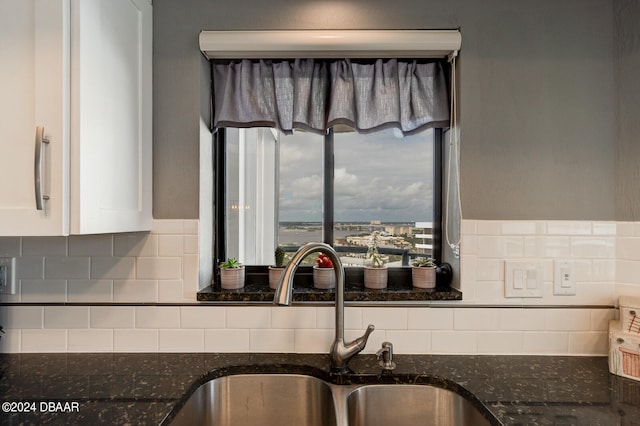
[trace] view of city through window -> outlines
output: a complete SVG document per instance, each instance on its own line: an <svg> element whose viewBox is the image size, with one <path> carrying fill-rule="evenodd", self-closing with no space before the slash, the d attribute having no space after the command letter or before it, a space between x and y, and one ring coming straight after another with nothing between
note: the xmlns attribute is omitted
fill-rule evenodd
<svg viewBox="0 0 640 426"><path fill-rule="evenodd" d="M396 130L386 130L367 134L348 132L334 134L334 246L342 252L343 263L350 265L362 265L374 231L378 233L378 246L389 266L401 266L403 252L416 256L427 256L431 254L431 232L433 213L433 131L429 130L415 135L404 136ZM280 139L279 209L278 244L285 247L297 247L309 241L322 241L323 140L321 136L300 132ZM349 252L347 247L358 247L362 249Z"/></svg>

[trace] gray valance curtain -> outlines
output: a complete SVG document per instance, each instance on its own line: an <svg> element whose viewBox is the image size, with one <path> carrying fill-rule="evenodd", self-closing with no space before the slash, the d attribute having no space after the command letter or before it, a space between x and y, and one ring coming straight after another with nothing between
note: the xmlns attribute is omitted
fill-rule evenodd
<svg viewBox="0 0 640 426"><path fill-rule="evenodd" d="M363 62L358 62L347 59L339 60L296 59L292 60L241 60L228 63L213 63L214 127L273 127L290 134L295 128L324 134L327 129L337 125L346 125L362 133L393 127L407 133L430 127L447 127L449 122L449 97L445 63L440 61L428 62L413 60L388 59Z"/></svg>

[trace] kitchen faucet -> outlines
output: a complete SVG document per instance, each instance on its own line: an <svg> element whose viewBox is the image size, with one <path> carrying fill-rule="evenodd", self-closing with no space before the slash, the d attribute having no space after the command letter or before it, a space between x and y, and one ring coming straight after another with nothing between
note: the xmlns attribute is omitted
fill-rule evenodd
<svg viewBox="0 0 640 426"><path fill-rule="evenodd" d="M312 242L301 247L295 254L285 269L275 292L274 303L281 305L291 305L294 275L302 259L312 252L323 252L331 259L336 274L335 309L335 338L330 350L332 371L345 372L351 359L365 348L369 336L376 328L370 323L364 335L351 342L345 343L344 338L344 286L345 276L344 269L337 253L330 245L324 243Z"/></svg>

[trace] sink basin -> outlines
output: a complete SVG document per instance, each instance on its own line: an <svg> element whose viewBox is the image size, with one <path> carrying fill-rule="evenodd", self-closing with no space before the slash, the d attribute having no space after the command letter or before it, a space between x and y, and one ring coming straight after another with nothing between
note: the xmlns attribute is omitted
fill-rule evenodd
<svg viewBox="0 0 640 426"><path fill-rule="evenodd" d="M336 426L336 412L330 385L320 379L310 376L291 374L243 374L222 377L211 380L198 387L173 420L172 425L226 425L239 426L243 425L258 426L283 425Z"/></svg>
<svg viewBox="0 0 640 426"><path fill-rule="evenodd" d="M460 395L452 391L427 385L410 385L395 384L391 385L367 385L359 387L348 394L347 401L348 422L349 426L390 426L412 425L427 424L437 426L487 426L492 425L472 403Z"/></svg>

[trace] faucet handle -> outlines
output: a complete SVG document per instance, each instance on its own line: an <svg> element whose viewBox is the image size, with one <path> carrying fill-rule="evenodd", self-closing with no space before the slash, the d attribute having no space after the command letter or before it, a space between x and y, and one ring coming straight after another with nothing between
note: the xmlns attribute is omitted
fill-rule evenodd
<svg viewBox="0 0 640 426"><path fill-rule="evenodd" d="M360 350L364 350L365 347L367 343L369 337L371 333L375 330L375 326L373 324L369 324L366 330L364 335L357 339L356 342L360 349Z"/></svg>

